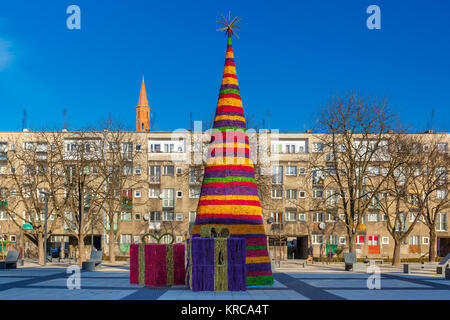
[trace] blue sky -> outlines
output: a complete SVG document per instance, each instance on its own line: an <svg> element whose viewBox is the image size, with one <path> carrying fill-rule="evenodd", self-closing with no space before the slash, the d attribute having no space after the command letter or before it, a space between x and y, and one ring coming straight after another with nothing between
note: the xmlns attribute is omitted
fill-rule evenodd
<svg viewBox="0 0 450 320"><path fill-rule="evenodd" d="M242 16L240 38L233 41L239 82L246 115L256 115L268 125L267 116L270 111L270 127L286 131L302 131L311 127L315 113L333 94L354 89L359 93L387 97L392 107L398 111L402 120L420 130L425 130L434 108L434 128L448 131L450 124L450 27L448 20L450 1L382 1L378 0L266 1L109 1L73 0L69 1L7 0L0 3L0 105L3 120L0 130L22 130L22 110L27 109L28 123L36 130L44 127L61 128L63 123L62 110L66 108L71 127L78 128L93 125L109 116L120 119L131 129L135 129L135 107L137 103L142 72L144 71L149 101L155 113L157 130L171 130L189 127L189 112L197 120L210 121L215 110L225 55L226 37L215 31L220 13ZM81 30L68 30L66 26L66 9L71 3L81 7ZM381 9L381 30L369 30L366 26L366 7L376 3Z"/></svg>

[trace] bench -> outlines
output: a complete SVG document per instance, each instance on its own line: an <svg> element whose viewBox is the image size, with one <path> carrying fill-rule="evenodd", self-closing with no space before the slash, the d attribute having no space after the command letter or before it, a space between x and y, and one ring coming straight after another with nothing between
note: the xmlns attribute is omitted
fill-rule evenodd
<svg viewBox="0 0 450 320"><path fill-rule="evenodd" d="M94 248L91 252L90 259L87 261L82 262L82 270L91 271L95 271L95 269L101 266L102 261L103 253L101 250L99 251L95 249Z"/></svg>
<svg viewBox="0 0 450 320"><path fill-rule="evenodd" d="M367 270L367 268L365 264L363 263L358 263L356 258L356 254L354 253L344 253L343 256L344 256L345 270L345 271L349 271L351 270L354 272L366 272Z"/></svg>
<svg viewBox="0 0 450 320"><path fill-rule="evenodd" d="M443 275L445 270L449 268L450 268L450 254L447 254L445 258L441 261L440 260L439 264L436 269L436 273L439 274Z"/></svg>
<svg viewBox="0 0 450 320"><path fill-rule="evenodd" d="M19 259L20 252L18 251L8 251L8 252L4 261L0 261L0 269L16 269L17 267L17 263Z"/></svg>
<svg viewBox="0 0 450 320"><path fill-rule="evenodd" d="M370 266L371 264L371 266L376 264L378 261L381 265L382 263L383 265L384 261L383 259L368 259L364 260L364 263L369 263Z"/></svg>

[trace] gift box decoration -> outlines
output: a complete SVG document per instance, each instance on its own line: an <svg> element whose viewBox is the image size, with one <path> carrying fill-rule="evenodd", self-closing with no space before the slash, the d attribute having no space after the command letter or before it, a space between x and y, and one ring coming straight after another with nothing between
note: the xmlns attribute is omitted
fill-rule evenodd
<svg viewBox="0 0 450 320"><path fill-rule="evenodd" d="M130 247L130 283L156 287L160 286L181 285L185 284L185 248L184 244L132 244Z"/></svg>
<svg viewBox="0 0 450 320"><path fill-rule="evenodd" d="M239 291L246 290L246 271L245 256L246 250L245 239L233 238L191 238L188 243L188 252L189 256L188 261L189 268L187 274L187 283L193 291Z"/></svg>

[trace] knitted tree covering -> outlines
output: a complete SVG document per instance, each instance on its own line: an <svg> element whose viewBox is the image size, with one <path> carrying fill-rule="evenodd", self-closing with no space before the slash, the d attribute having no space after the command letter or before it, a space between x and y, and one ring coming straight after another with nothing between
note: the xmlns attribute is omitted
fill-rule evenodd
<svg viewBox="0 0 450 320"><path fill-rule="evenodd" d="M216 111L212 136L208 151L208 156L192 236L201 237L201 228L206 225L225 226L229 229L230 237L246 238L246 286L274 284L267 248L267 242L263 223L262 212L254 172L254 166L250 157L249 140L246 131L246 123L236 73L231 37L231 30L228 30L228 39L225 63L222 80ZM196 259L195 255L191 258Z"/></svg>

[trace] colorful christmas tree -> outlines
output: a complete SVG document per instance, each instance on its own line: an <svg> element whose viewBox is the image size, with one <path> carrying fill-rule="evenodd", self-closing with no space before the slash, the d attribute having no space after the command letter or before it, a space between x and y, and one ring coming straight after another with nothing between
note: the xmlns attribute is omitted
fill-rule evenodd
<svg viewBox="0 0 450 320"><path fill-rule="evenodd" d="M253 161L250 157L249 141L246 131L246 123L236 73L231 37L239 27L235 26L236 17L232 22L230 18L225 23L219 22L226 26L219 30L228 32L228 39L225 63L215 117L212 136L208 151L208 155L195 222L192 233L193 237L199 237L205 226L217 226L219 230L224 227L228 228L232 237L246 238L246 286L274 284L270 261L268 254L267 243L263 222L262 211L255 178Z"/></svg>

